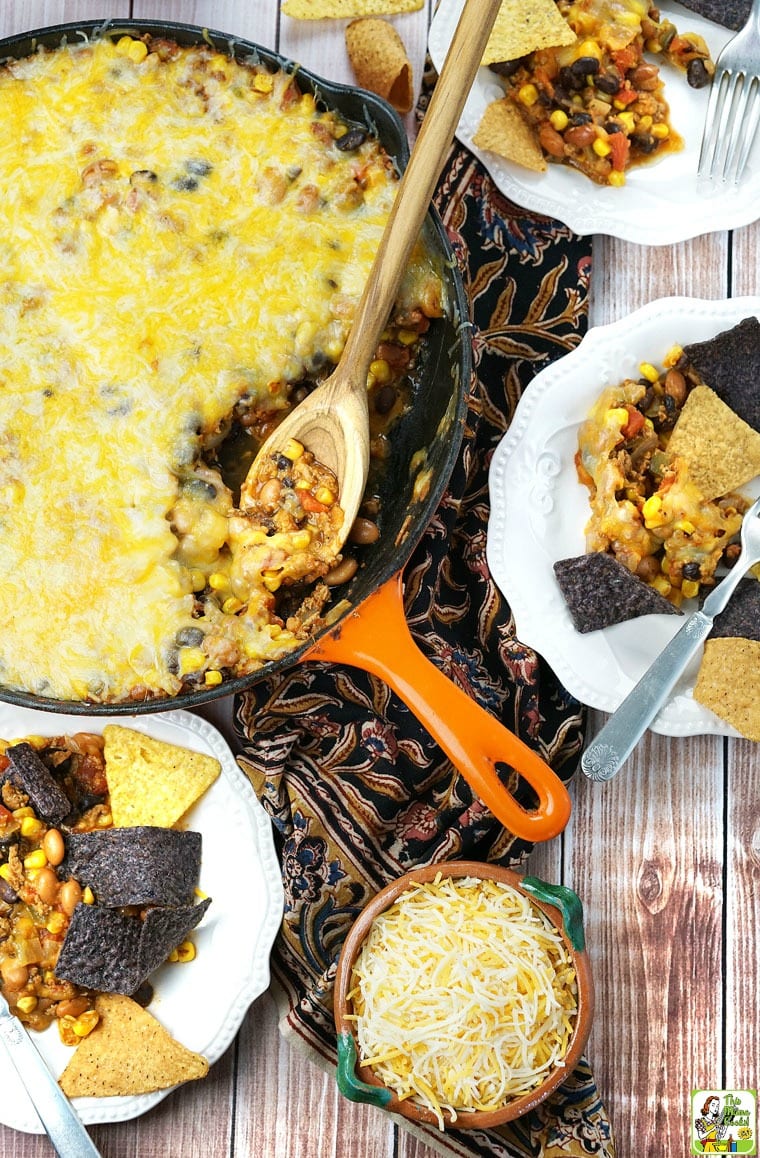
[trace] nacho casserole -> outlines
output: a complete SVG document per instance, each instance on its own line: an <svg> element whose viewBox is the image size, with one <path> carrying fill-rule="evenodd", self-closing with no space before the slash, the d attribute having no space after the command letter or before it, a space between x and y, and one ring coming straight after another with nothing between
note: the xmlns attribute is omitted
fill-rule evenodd
<svg viewBox="0 0 760 1158"><path fill-rule="evenodd" d="M646 0L558 0L557 6L575 35L574 44L543 48L523 57L490 65L502 78L506 93L531 128L547 160L572 166L600 185L623 186L626 170L683 147L682 139L671 123L659 63L664 61L685 72L689 86L700 88L708 84L715 68L703 38L693 33L679 34L672 22L661 18L658 9Z"/></svg>
<svg viewBox="0 0 760 1158"><path fill-rule="evenodd" d="M282 656L306 638L329 594L322 584L305 608L280 609L280 591L295 578L314 583L336 563L321 550L341 511L317 464L289 489L289 518L279 519L267 499L241 512L214 456L229 430L264 438L284 411L337 363L394 196L397 175L390 160L366 129L346 124L299 90L295 77L250 59L243 63L206 45L183 49L171 41L125 36L68 45L5 64L0 71L0 108L13 128L0 148L0 211L4 240L4 273L0 283L0 612L4 626L0 655L0 683L58 699L110 702L171 695L191 685L213 686ZM415 256L369 381L379 391L408 371L429 318L441 314L441 284L421 250Z"/></svg>

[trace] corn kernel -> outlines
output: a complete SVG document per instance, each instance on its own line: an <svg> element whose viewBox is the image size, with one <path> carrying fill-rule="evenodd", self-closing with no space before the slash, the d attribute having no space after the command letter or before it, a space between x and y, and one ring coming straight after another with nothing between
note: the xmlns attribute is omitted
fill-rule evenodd
<svg viewBox="0 0 760 1158"><path fill-rule="evenodd" d="M635 117L633 113L627 110L619 113L617 120L621 123L626 133L629 135L635 130Z"/></svg>
<svg viewBox="0 0 760 1158"><path fill-rule="evenodd" d="M667 578L663 575L657 575L650 585L666 598L670 593L673 588Z"/></svg>
<svg viewBox="0 0 760 1158"><path fill-rule="evenodd" d="M217 686L223 682L223 677L220 671L212 669L205 672L204 679L206 686Z"/></svg>
<svg viewBox="0 0 760 1158"><path fill-rule="evenodd" d="M43 823L34 817L23 817L21 824L21 835L28 838L37 836L41 834L45 827Z"/></svg>
<svg viewBox="0 0 760 1158"><path fill-rule="evenodd" d="M92 890L89 886L86 886L82 894L81 902L89 905L93 904L95 899Z"/></svg>
<svg viewBox="0 0 760 1158"><path fill-rule="evenodd" d="M607 418L611 423L623 426L629 421L629 415L627 410L623 407L615 407L609 409L607 412Z"/></svg>
<svg viewBox="0 0 760 1158"><path fill-rule="evenodd" d="M417 340L419 335L415 332L410 330L400 329L397 335L398 341L403 345L410 346Z"/></svg>
<svg viewBox="0 0 760 1158"><path fill-rule="evenodd" d="M37 849L27 855L23 860L24 868L29 869L42 868L47 865L47 858L43 849Z"/></svg>
<svg viewBox="0 0 760 1158"><path fill-rule="evenodd" d="M11 871L11 867L8 863L0 864L0 878L6 881L10 881Z"/></svg>
<svg viewBox="0 0 760 1158"><path fill-rule="evenodd" d="M178 952L176 948L168 954L167 961L170 963L176 963L178 960Z"/></svg>
<svg viewBox="0 0 760 1158"><path fill-rule="evenodd" d="M675 344L666 354L663 364L668 368L675 366L680 360L683 354L683 348Z"/></svg>
<svg viewBox="0 0 760 1158"><path fill-rule="evenodd" d="M626 183L626 178L623 172L616 170L612 170L607 178L608 184L614 187L623 187Z"/></svg>
<svg viewBox="0 0 760 1158"><path fill-rule="evenodd" d="M225 614L234 615L245 605L240 599L233 595L224 600L222 604L222 610Z"/></svg>
<svg viewBox="0 0 760 1158"><path fill-rule="evenodd" d="M327 486L321 486L316 491L314 496L317 501L327 506L332 505L335 501L335 495Z"/></svg>
<svg viewBox="0 0 760 1158"><path fill-rule="evenodd" d="M281 452L285 457L294 462L301 457L304 452L304 447L301 443L294 439L290 438L287 441Z"/></svg>
<svg viewBox="0 0 760 1158"><path fill-rule="evenodd" d="M392 377L392 371L390 365L386 359L376 359L370 363L369 372L374 376L375 381L383 385L388 383Z"/></svg>
<svg viewBox="0 0 760 1158"><path fill-rule="evenodd" d="M308 480L304 479L297 479L294 485L294 489L298 491L305 491L311 489L311 484Z"/></svg>
<svg viewBox="0 0 760 1158"><path fill-rule="evenodd" d="M111 811L107 811L100 814L97 822L99 827L107 828L112 826L113 822Z"/></svg>
<svg viewBox="0 0 760 1158"><path fill-rule="evenodd" d="M646 42L645 46L647 51L653 54L657 54L662 52L662 44L655 38L649 38Z"/></svg>
<svg viewBox="0 0 760 1158"><path fill-rule="evenodd" d="M619 111L625 110L627 106L625 102L616 99L612 102L615 109Z"/></svg>
<svg viewBox="0 0 760 1158"><path fill-rule="evenodd" d="M190 582L192 591L197 592L202 591L206 585L206 578L203 572L198 569L195 569L190 572Z"/></svg>
<svg viewBox="0 0 760 1158"><path fill-rule="evenodd" d="M651 128L653 123L653 119L651 115L646 115L640 118L639 124L639 128L647 130Z"/></svg>
<svg viewBox="0 0 760 1158"><path fill-rule="evenodd" d="M191 940L185 940L177 948L177 960L181 963L186 963L196 958L196 951L195 946Z"/></svg>
<svg viewBox="0 0 760 1158"><path fill-rule="evenodd" d="M606 140L600 137L597 137L592 144L593 151L600 157L605 157L609 155L611 151L611 147Z"/></svg>
<svg viewBox="0 0 760 1158"><path fill-rule="evenodd" d="M181 675L184 675L199 671L204 667L207 661L207 657L201 648L193 647L184 647L179 650L179 670Z"/></svg>
<svg viewBox="0 0 760 1158"><path fill-rule="evenodd" d="M94 1010L88 1010L73 1020L71 1027L76 1037L81 1038L88 1036L98 1023L100 1019L99 1014Z"/></svg>
<svg viewBox="0 0 760 1158"><path fill-rule="evenodd" d="M662 503L660 499L656 494L645 501L642 508L642 514L646 528L651 528L664 525L668 520L662 512Z"/></svg>
<svg viewBox="0 0 760 1158"><path fill-rule="evenodd" d="M684 598L695 598L699 592L699 581L683 580L681 588L681 592Z"/></svg>
<svg viewBox="0 0 760 1158"><path fill-rule="evenodd" d="M252 87L257 93L267 94L273 92L274 79L271 75L263 73L258 73L254 78Z"/></svg>
<svg viewBox="0 0 760 1158"><path fill-rule="evenodd" d="M517 95L519 100L527 107L534 105L538 99L539 94L535 85L531 84L524 84L518 91Z"/></svg>
<svg viewBox="0 0 760 1158"><path fill-rule="evenodd" d="M652 363L642 362L639 366L639 375L651 383L657 382L660 376L658 371Z"/></svg>
<svg viewBox="0 0 760 1158"><path fill-rule="evenodd" d="M675 524L675 528L689 535L693 534L695 530L694 524L686 518L681 518Z"/></svg>
<svg viewBox="0 0 760 1158"><path fill-rule="evenodd" d="M578 58L585 57L591 57L597 60L601 60L602 53L598 43L594 39L589 39L582 42L577 51Z"/></svg>
<svg viewBox="0 0 760 1158"><path fill-rule="evenodd" d="M200 899L204 900L208 898L208 894L206 894L203 890L196 886L193 891L195 896Z"/></svg>
<svg viewBox="0 0 760 1158"><path fill-rule="evenodd" d="M304 550L311 544L311 533L306 527L292 534L291 541L291 545L294 550Z"/></svg>
<svg viewBox="0 0 760 1158"><path fill-rule="evenodd" d="M556 131L561 132L568 126L569 120L567 114L561 109L556 109L550 115L549 120L552 126Z"/></svg>
<svg viewBox="0 0 760 1158"><path fill-rule="evenodd" d="M138 41L133 41L127 54L128 56L133 62L138 63L145 59L148 54L148 49L144 42Z"/></svg>
<svg viewBox="0 0 760 1158"><path fill-rule="evenodd" d="M18 999L17 1004L18 1009L27 1014L33 1012L37 1005L38 1001L36 996L28 995L30 996L24 996Z"/></svg>
<svg viewBox="0 0 760 1158"><path fill-rule="evenodd" d="M214 590L223 590L229 586L229 577L223 573L215 572L208 576L208 585Z"/></svg>
<svg viewBox="0 0 760 1158"><path fill-rule="evenodd" d="M67 918L64 913L56 911L51 914L46 923L46 930L53 935L62 932L67 922Z"/></svg>
<svg viewBox="0 0 760 1158"><path fill-rule="evenodd" d="M270 570L270 571L262 571L262 581L265 587L271 592L276 592L281 585L282 579L280 572Z"/></svg>
<svg viewBox="0 0 760 1158"><path fill-rule="evenodd" d="M22 819L25 817L34 817L34 813L33 808L26 806L20 808L13 810L13 815L15 819Z"/></svg>
<svg viewBox="0 0 760 1158"><path fill-rule="evenodd" d="M659 122L652 125L650 131L652 136L659 140L665 140L670 134L670 130L668 125L663 122Z"/></svg>

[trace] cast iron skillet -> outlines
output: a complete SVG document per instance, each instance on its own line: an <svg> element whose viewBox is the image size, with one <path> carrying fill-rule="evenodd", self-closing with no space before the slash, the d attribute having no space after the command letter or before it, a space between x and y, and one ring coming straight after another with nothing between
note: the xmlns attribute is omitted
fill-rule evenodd
<svg viewBox="0 0 760 1158"><path fill-rule="evenodd" d="M381 504L379 542L365 549L362 564L347 589L336 591L336 599L346 600L340 615L316 640L248 675L228 680L215 688L190 689L168 698L103 704L80 701L66 701L0 688L0 698L15 705L74 715L130 716L179 708L191 708L219 697L245 691L261 678L275 674L302 660L325 659L354 664L383 677L415 712L498 819L515 834L531 841L549 839L565 828L571 810L565 787L540 757L453 684L423 656L411 639L403 612L401 572L442 497L460 449L472 366L467 301L449 242L437 213L431 208L426 225L427 243L446 286L447 317L430 325L412 407L391 429L391 456L377 480ZM373 94L324 80L267 49L242 39L181 23L147 20L65 23L0 41L0 60L25 57L41 46L48 48L100 36L115 38L130 33L171 39L182 45L206 43L243 61L252 60L297 73L298 85L348 120L373 130L401 171L409 157L404 127L391 107ZM524 809L498 777L496 766L510 763L532 786L539 801L533 810Z"/></svg>

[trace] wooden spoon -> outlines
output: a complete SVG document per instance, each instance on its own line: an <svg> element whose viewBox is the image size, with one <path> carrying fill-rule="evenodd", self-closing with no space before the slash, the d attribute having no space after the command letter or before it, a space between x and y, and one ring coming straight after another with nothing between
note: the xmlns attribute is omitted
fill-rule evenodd
<svg viewBox="0 0 760 1158"><path fill-rule="evenodd" d="M300 442L336 475L344 520L333 545L339 551L356 517L366 485L369 460L369 422L367 380L369 367L395 301L411 253L421 229L462 110L484 52L501 0L467 0L411 157L402 178L344 350L333 373L286 416L260 448L241 489L241 508L251 504L256 492L256 480L263 461L292 438Z"/></svg>

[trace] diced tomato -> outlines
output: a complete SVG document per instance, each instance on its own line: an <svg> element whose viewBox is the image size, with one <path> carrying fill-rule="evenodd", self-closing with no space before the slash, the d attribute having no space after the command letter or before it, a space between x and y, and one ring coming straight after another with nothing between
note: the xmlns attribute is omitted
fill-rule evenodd
<svg viewBox="0 0 760 1158"><path fill-rule="evenodd" d="M639 62L641 58L641 54L634 43L610 54L615 65L620 72L624 74L634 68Z"/></svg>
<svg viewBox="0 0 760 1158"><path fill-rule="evenodd" d="M316 513L325 512L328 508L326 505L320 502L309 492L301 492L299 497L302 506L305 511Z"/></svg>
<svg viewBox="0 0 760 1158"><path fill-rule="evenodd" d="M611 149L610 157L613 169L621 172L625 170L630 148L630 142L623 132L610 134L607 139Z"/></svg>
<svg viewBox="0 0 760 1158"><path fill-rule="evenodd" d="M621 429L622 436L627 440L632 438L642 430L645 420L642 413L630 404L626 404L625 408L629 416L627 423Z"/></svg>
<svg viewBox="0 0 760 1158"><path fill-rule="evenodd" d="M614 95L613 101L627 106L637 100L639 95L638 93L629 87L622 86Z"/></svg>

